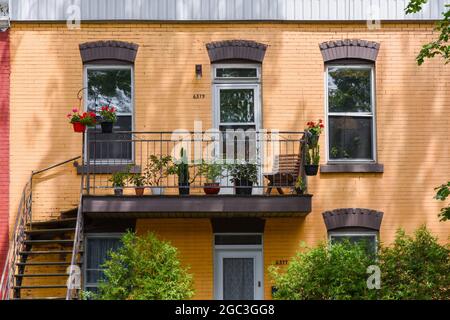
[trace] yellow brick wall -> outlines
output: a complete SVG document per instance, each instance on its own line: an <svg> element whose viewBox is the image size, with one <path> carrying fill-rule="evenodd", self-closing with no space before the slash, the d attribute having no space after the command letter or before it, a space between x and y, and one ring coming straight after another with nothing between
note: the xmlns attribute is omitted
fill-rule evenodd
<svg viewBox="0 0 450 320"><path fill-rule="evenodd" d="M433 188L449 179L450 165L449 141L450 131L448 112L450 105L450 66L446 66L438 59L427 62L421 67L416 66L415 56L423 43L434 38L431 23L383 24L382 29L369 31L364 24L279 24L271 23L249 24L82 24L82 30L69 30L62 24L13 23L11 31L11 206L10 220L14 219L22 188L30 171L81 154L81 136L73 133L65 118L66 113L77 104L76 94L83 85L81 61L78 46L81 42L113 39L133 42L140 45L135 67L135 117L137 130L171 130L177 128L193 129L194 120L203 120L205 130L211 125L211 89L210 66L205 44L211 41L242 38L269 44L263 66L263 83L262 98L264 127L291 130L302 130L306 121L324 117L324 90L323 63L318 44L323 41L347 38L359 38L381 42L381 47L376 69L378 158L385 166L385 174L323 174L310 179L310 192L314 194L312 213L305 218L302 227L303 239L311 243L326 237L321 211L343 207L365 207L385 212L381 233L382 242L391 242L397 227L404 226L408 232L425 222L443 241L448 239L450 224L438 222L437 215L442 204L433 199ZM45 218L77 201L79 185L73 167L67 166L43 177L46 181L37 185L36 197L45 200L36 205L36 217ZM203 64L203 79L195 80L194 64ZM193 92L206 94L205 100L192 100ZM50 178L54 175L59 175L56 180Z"/></svg>

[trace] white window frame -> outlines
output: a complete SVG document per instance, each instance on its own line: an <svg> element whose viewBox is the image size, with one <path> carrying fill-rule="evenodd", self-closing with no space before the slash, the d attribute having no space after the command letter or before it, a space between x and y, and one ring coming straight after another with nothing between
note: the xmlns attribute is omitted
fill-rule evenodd
<svg viewBox="0 0 450 320"><path fill-rule="evenodd" d="M239 82L248 83L246 82L253 83L260 83L261 79L261 64L245 63L218 63L212 65L212 78L214 83L228 83L232 82L233 83ZM256 77L217 77L217 69L241 69L256 69L257 75Z"/></svg>
<svg viewBox="0 0 450 320"><path fill-rule="evenodd" d="M89 233L91 234L86 234L84 238L84 244L83 265L83 289L85 290L88 288L98 288L98 282L97 284L87 283L87 271L101 271L104 269L87 269L87 258L89 253L87 244L90 239L103 239L107 238L114 239L120 239L123 235L123 233Z"/></svg>
<svg viewBox="0 0 450 320"><path fill-rule="evenodd" d="M88 69L93 70L131 70L131 105L132 113L117 113L118 116L131 116L131 132L134 132L135 128L135 90L134 69L134 65L118 65L110 64L106 65L86 64L83 69L84 95L84 101L83 105L84 111L88 111L88 75ZM131 159L105 159L93 161L92 165L93 164L116 164L114 163L123 164L131 164L135 162L135 148L134 143L130 142L132 146L131 155L132 155ZM88 133L85 136L85 163L92 162L87 157L87 153L88 143L87 145Z"/></svg>
<svg viewBox="0 0 450 320"><path fill-rule="evenodd" d="M377 250L379 242L378 237L379 236L377 231L342 231L336 230L334 231L330 231L328 234L328 242L331 247L332 243L332 238L333 236L342 237L349 237L347 238L356 237L362 237L360 236L369 237L373 237L375 240L375 254L377 254Z"/></svg>
<svg viewBox="0 0 450 320"><path fill-rule="evenodd" d="M325 87L325 117L324 121L325 129L325 140L326 150L325 150L327 162L331 164L348 163L377 163L377 143L376 120L376 98L375 75L375 66L372 64L327 64L325 67L324 77ZM361 69L365 69L369 68L371 71L371 106L372 112L329 112L329 96L328 77L330 68ZM330 132L329 121L329 116L372 118L372 159L330 159L329 142L329 136Z"/></svg>
<svg viewBox="0 0 450 320"><path fill-rule="evenodd" d="M264 234L260 233L250 232L252 233L213 233L212 241L213 247L214 276L214 297L216 300L220 300L223 294L223 290L222 283L219 278L220 274L219 270L223 270L219 266L218 256L224 253L236 253L238 257L241 252L246 254L251 252L260 254L261 268L260 272L261 280L261 296L258 297L256 293L257 289L255 286L255 300L264 299L265 292L264 281ZM261 236L261 245L215 245L215 236L217 235L237 236L244 235L257 235ZM259 275L257 269L259 267L255 257L254 272L255 276Z"/></svg>

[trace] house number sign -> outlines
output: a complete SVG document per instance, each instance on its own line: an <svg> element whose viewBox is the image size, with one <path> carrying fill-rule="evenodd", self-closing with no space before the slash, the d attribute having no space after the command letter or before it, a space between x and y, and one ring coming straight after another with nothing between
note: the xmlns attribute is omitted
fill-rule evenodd
<svg viewBox="0 0 450 320"><path fill-rule="evenodd" d="M193 99L205 99L206 95L204 94L194 94L193 97Z"/></svg>
<svg viewBox="0 0 450 320"><path fill-rule="evenodd" d="M288 264L288 260L276 260L275 263L277 265L286 265Z"/></svg>

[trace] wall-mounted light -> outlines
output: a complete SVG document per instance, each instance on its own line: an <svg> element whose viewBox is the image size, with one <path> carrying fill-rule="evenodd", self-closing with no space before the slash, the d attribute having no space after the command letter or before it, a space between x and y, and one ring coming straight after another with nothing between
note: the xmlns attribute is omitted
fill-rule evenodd
<svg viewBox="0 0 450 320"><path fill-rule="evenodd" d="M202 78L202 66L201 64L197 64L196 63L195 68L196 79L199 80Z"/></svg>

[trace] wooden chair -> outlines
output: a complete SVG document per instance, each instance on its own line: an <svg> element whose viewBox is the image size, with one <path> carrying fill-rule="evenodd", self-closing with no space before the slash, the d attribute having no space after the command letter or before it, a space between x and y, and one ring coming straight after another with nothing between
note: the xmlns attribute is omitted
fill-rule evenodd
<svg viewBox="0 0 450 320"><path fill-rule="evenodd" d="M294 187L298 177L301 173L302 165L301 153L297 154L285 154L276 156L274 163L274 173L263 174L269 181L266 192L266 195L270 195L273 187L276 187L279 194L284 194L282 187Z"/></svg>

